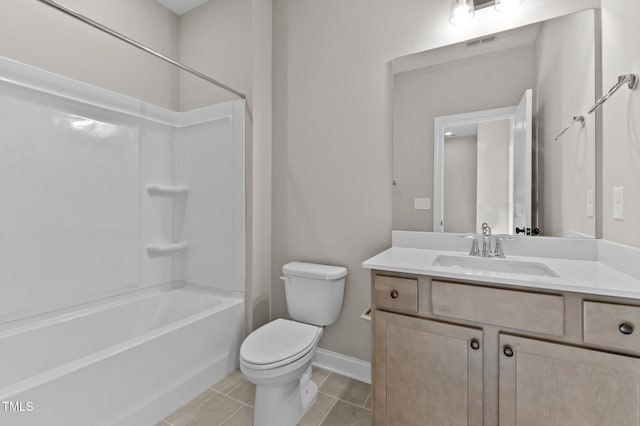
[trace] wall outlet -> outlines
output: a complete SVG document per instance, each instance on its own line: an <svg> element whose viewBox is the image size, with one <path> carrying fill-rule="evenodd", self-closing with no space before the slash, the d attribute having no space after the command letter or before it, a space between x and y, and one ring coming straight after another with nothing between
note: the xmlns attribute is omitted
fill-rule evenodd
<svg viewBox="0 0 640 426"><path fill-rule="evenodd" d="M587 191L586 192L586 211L587 217L594 217L594 194L593 190L589 190Z"/></svg>
<svg viewBox="0 0 640 426"><path fill-rule="evenodd" d="M431 199L429 198L414 198L414 210L429 210L431 207Z"/></svg>
<svg viewBox="0 0 640 426"><path fill-rule="evenodd" d="M612 196L613 203L613 218L616 220L624 220L624 200L623 202L624 194L624 187L620 186L621 187L613 187L613 198Z"/></svg>

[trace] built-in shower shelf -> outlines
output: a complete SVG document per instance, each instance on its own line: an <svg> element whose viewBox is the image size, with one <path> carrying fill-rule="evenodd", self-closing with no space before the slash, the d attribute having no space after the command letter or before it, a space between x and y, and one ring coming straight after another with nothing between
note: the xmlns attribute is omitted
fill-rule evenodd
<svg viewBox="0 0 640 426"><path fill-rule="evenodd" d="M170 255L187 250L190 244L186 242L180 242L178 243L159 243L151 244L147 245L147 253L151 256L157 256Z"/></svg>
<svg viewBox="0 0 640 426"><path fill-rule="evenodd" d="M189 187L187 186L166 185L150 184L146 187L148 193L150 196L169 197L174 197L185 196L189 191Z"/></svg>

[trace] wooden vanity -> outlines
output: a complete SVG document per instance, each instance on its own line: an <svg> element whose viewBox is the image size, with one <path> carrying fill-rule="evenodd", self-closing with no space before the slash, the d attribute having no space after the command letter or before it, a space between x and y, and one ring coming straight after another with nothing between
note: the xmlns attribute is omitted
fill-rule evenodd
<svg viewBox="0 0 640 426"><path fill-rule="evenodd" d="M373 425L423 426L462 425L621 426L640 425L640 329L640 300L573 292L546 290L518 285L487 283L377 270L372 271L373 337L372 349Z"/></svg>

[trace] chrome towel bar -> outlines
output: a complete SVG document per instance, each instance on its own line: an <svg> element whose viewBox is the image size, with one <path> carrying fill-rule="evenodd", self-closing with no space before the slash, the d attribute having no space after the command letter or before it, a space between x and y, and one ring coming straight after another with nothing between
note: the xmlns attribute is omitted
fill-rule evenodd
<svg viewBox="0 0 640 426"><path fill-rule="evenodd" d="M588 112L588 114L592 114L594 112L612 96L616 92L623 86L627 83L629 90L635 90L638 86L640 78L637 74L626 74L618 77L618 82L603 96L602 96Z"/></svg>
<svg viewBox="0 0 640 426"><path fill-rule="evenodd" d="M597 100L593 107L588 111L587 115L592 114L617 92L622 86L627 85L630 90L635 90L638 86L640 82L640 75L633 73L632 74L620 75L617 82L607 93ZM586 118L584 114L579 116L575 116L569 125L560 132L554 141L558 141L558 139L572 127L575 123L579 122L584 127Z"/></svg>
<svg viewBox="0 0 640 426"><path fill-rule="evenodd" d="M583 126L585 125L585 117L581 115L582 116L574 116L570 124L561 131L554 139L554 141L558 141L558 139L572 127L575 123L580 122L582 127Z"/></svg>

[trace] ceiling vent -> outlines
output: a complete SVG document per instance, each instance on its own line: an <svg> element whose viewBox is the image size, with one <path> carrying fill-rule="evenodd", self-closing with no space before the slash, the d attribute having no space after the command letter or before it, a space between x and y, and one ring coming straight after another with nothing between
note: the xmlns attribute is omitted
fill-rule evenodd
<svg viewBox="0 0 640 426"><path fill-rule="evenodd" d="M477 10L481 9L495 5L495 0L473 0L474 6L474 8L477 12Z"/></svg>
<svg viewBox="0 0 640 426"><path fill-rule="evenodd" d="M496 36L490 36L482 38L473 40L466 42L467 47L473 47L483 45L489 43L495 42L496 40Z"/></svg>

